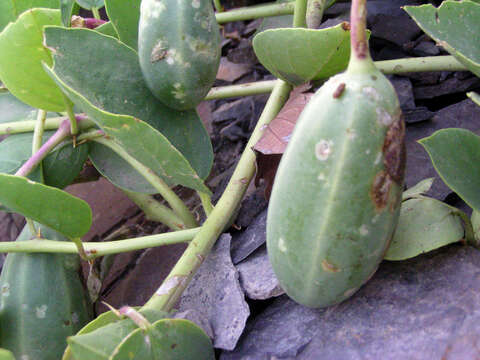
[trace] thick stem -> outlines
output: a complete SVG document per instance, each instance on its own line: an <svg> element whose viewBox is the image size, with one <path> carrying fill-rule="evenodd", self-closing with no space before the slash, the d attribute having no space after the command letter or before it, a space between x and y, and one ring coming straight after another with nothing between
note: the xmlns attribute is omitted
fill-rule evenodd
<svg viewBox="0 0 480 360"><path fill-rule="evenodd" d="M210 215L213 210L214 207L211 201L211 197L208 194L201 192L198 191L197 193L201 201L202 205L203 208L207 217Z"/></svg>
<svg viewBox="0 0 480 360"><path fill-rule="evenodd" d="M100 20L101 18L99 11L99 9L95 7L91 7L93 8L91 10L93 15L95 19Z"/></svg>
<svg viewBox="0 0 480 360"><path fill-rule="evenodd" d="M181 230L186 228L186 227L182 219L178 216L170 209L164 205L160 203L155 199L151 196L146 194L135 192L130 191L123 189L122 190L145 214L149 220L154 221L160 222L166 225L173 230Z"/></svg>
<svg viewBox="0 0 480 360"><path fill-rule="evenodd" d="M400 74L412 72L441 71L469 71L466 67L455 59L453 56L434 56L430 57L407 58L373 62L380 71L386 74Z"/></svg>
<svg viewBox="0 0 480 360"><path fill-rule="evenodd" d="M351 42L351 61L355 61L362 60L370 58L367 36L366 27L367 11L366 4L366 0L352 0L350 22L351 28L350 32Z"/></svg>
<svg viewBox="0 0 480 360"><path fill-rule="evenodd" d="M161 195L167 202L178 216L182 218L184 223L188 228L192 228L198 226L195 219L192 214L184 203L166 183L149 168L144 165L134 158L120 146L110 139L103 138L93 139L95 141L110 148L111 149L126 161L151 184Z"/></svg>
<svg viewBox="0 0 480 360"><path fill-rule="evenodd" d="M63 95L66 108L67 115L69 119L71 127L70 131L73 136L77 135L79 130L78 128L77 121L73 108L74 106L73 102L65 95Z"/></svg>
<svg viewBox="0 0 480 360"><path fill-rule="evenodd" d="M33 138L32 143L32 154L34 154L41 148L44 131L46 116L46 111L42 110L38 110L36 123L35 125Z"/></svg>
<svg viewBox="0 0 480 360"><path fill-rule="evenodd" d="M252 83L249 83L212 88L207 95L204 100L209 100L229 98L255 95L269 93L273 90L273 88L276 82L275 80L268 80L266 81L260 81Z"/></svg>
<svg viewBox="0 0 480 360"><path fill-rule="evenodd" d="M217 13L223 12L224 10L223 6L221 5L221 1L219 0L214 0L214 6Z"/></svg>
<svg viewBox="0 0 480 360"><path fill-rule="evenodd" d="M27 120L23 121L19 121L0 124L0 135L6 134L8 135L20 133L31 132L33 131L36 125L36 120ZM46 119L44 126L44 130L54 130L58 129L60 125L68 117L62 116L60 117L50 118ZM82 115L76 115L77 120L83 119L78 125L79 125L80 130L85 130L90 128L95 127L95 123L91 120Z"/></svg>
<svg viewBox="0 0 480 360"><path fill-rule="evenodd" d="M171 310L190 281L192 277L210 251L216 240L223 231L233 213L238 206L255 172L255 154L252 148L261 137L267 125L278 113L287 99L291 88L287 83L277 79L277 83L256 126L254 131L223 194L210 215L166 279L149 301L143 307L167 311Z"/></svg>
<svg viewBox="0 0 480 360"><path fill-rule="evenodd" d="M200 231L200 227L191 229L130 239L105 242L83 242L83 247L89 258L132 251L161 246L182 243L186 243L192 240L195 235ZM35 240L4 242L0 242L0 253L18 252L39 253L54 253L77 254L78 250L75 244L71 242L50 240L46 239L35 239Z"/></svg>
<svg viewBox="0 0 480 360"><path fill-rule="evenodd" d="M216 19L219 24L230 22L238 21L255 19L259 18L276 16L293 14L295 5L295 2L291 2L283 3L273 3L264 5L252 6L241 8L219 13L216 14Z"/></svg>
<svg viewBox="0 0 480 360"><path fill-rule="evenodd" d="M328 0L308 0L306 18L306 23L308 28L312 29L316 29L320 26L323 16L325 10L327 5Z"/></svg>
<svg viewBox="0 0 480 360"><path fill-rule="evenodd" d="M307 0L296 0L295 3L294 13L293 26L296 27L306 27L307 25L306 20L307 4Z"/></svg>

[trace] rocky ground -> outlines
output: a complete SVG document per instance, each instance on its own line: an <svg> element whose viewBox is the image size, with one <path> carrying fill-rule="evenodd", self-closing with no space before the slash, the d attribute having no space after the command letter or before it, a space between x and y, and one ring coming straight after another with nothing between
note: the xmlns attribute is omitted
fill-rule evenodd
<svg viewBox="0 0 480 360"><path fill-rule="evenodd" d="M264 196L264 184L250 187L234 226L221 238L178 304L179 315L194 320L212 336L219 359L451 359L478 359L480 355L480 252L470 247L457 244L402 262L383 262L372 280L349 300L339 305L320 310L309 309L292 302L279 287L267 260L264 242L267 201ZM468 72L445 72L414 73L390 77L399 97L407 125L407 157L406 187L411 186L428 177L436 177L434 185L428 195L469 211L468 207L445 186L434 170L426 152L416 141L441 128L462 127L480 134L480 108L465 96L465 91L480 90L480 79ZM199 111L211 135L216 158L213 170L208 182L218 199L265 104L267 95L203 102ZM151 296L186 247L177 245L123 254L102 261L112 267L103 284L101 299L116 307L126 304L141 305ZM399 6L426 3L419 0L370 0L368 26L372 30L371 47L375 61L406 57L443 55L447 54L422 32ZM104 179L93 182L71 186L70 191L90 202L94 212L94 226L84 240L95 241L162 232L164 227L147 220L138 208ZM223 56L216 86L245 83L273 78L258 62L251 46L251 40L262 20L230 23L224 26ZM14 239L22 225L20 217L0 213L0 239L5 241ZM339 3L328 10L323 26L329 26L348 19L349 4ZM193 207L197 206L190 192L183 190L182 194ZM231 2L230 6L247 5L247 1ZM97 312L105 310L99 305Z"/></svg>

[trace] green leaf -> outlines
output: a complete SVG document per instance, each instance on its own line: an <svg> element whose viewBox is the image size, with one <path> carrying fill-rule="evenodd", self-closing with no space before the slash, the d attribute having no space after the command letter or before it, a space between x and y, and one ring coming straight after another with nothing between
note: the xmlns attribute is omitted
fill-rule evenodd
<svg viewBox="0 0 480 360"><path fill-rule="evenodd" d="M15 359L12 353L9 351L5 349L0 349L0 360L15 360Z"/></svg>
<svg viewBox="0 0 480 360"><path fill-rule="evenodd" d="M92 220L92 213L88 204L84 201L58 189L34 182L23 177L5 174L0 174L0 203L12 210L49 227L71 238L80 237L86 233L90 228Z"/></svg>
<svg viewBox="0 0 480 360"><path fill-rule="evenodd" d="M47 46L55 48L55 68L48 71L51 75L75 103L102 127L105 132L120 142L133 156L156 172L170 184L178 183L196 189L207 190L200 178L207 177L211 167L213 155L208 134L195 111L182 112L170 109L161 104L150 92L144 82L135 51L113 38L99 34L92 30L84 29L67 29L55 27L50 27L45 30ZM90 68L93 61L98 64L94 71ZM104 57L108 53L117 56ZM82 44L81 48L74 44ZM146 122L140 121L134 119L141 119Z"/></svg>
<svg viewBox="0 0 480 360"><path fill-rule="evenodd" d="M65 27L69 27L71 23L71 19L75 4L75 0L60 0L60 7L61 11L62 23Z"/></svg>
<svg viewBox="0 0 480 360"><path fill-rule="evenodd" d="M457 216L453 214L451 208L445 204L435 199L423 197L424 198L410 199L402 203L401 211L399 221L389 248L385 256L385 260L404 260L458 241L462 239L464 235L464 231L461 219Z"/></svg>
<svg viewBox="0 0 480 360"><path fill-rule="evenodd" d="M44 8L59 9L59 0L2 0L0 3L0 32L6 27L9 22L13 22L17 19L20 14L29 9L34 8Z"/></svg>
<svg viewBox="0 0 480 360"><path fill-rule="evenodd" d="M182 319L163 319L156 322L145 330L137 329L128 335L117 347L111 357L112 360L130 360L133 353L137 359L152 360L160 359L171 360L180 359L184 360L211 359L215 359L213 347L209 338L197 325L190 321Z"/></svg>
<svg viewBox="0 0 480 360"><path fill-rule="evenodd" d="M94 142L90 144L90 149L89 156L96 169L105 177L117 186L123 189L150 194L159 193L143 176L136 171L124 160L118 155L107 147L101 144Z"/></svg>
<svg viewBox="0 0 480 360"><path fill-rule="evenodd" d="M110 359L109 357L120 342L132 332L137 329L137 325L130 319L120 319L111 311L105 315L101 315L99 318L92 321L80 330L78 334L67 339L68 346L65 354L63 360L78 359L98 360L105 359ZM168 315L164 312L147 310L141 312L149 322L154 322Z"/></svg>
<svg viewBox="0 0 480 360"><path fill-rule="evenodd" d="M114 37L114 38L118 38L118 34L113 24L109 21L101 25L94 29L96 31L102 34Z"/></svg>
<svg viewBox="0 0 480 360"><path fill-rule="evenodd" d="M448 186L454 191L471 207L475 210L480 211L480 137L468 130L451 128L437 131L429 137L419 140L428 153L436 170L444 182Z"/></svg>
<svg viewBox="0 0 480 360"><path fill-rule="evenodd" d="M478 105L480 106L480 95L478 93L474 92L470 92L466 94L468 95L467 96L474 102Z"/></svg>
<svg viewBox="0 0 480 360"><path fill-rule="evenodd" d="M480 4L468 1L451 1L449 0L444 2L437 8L430 4L418 6L405 6L404 9L415 21L419 27L459 61L475 74L480 77L480 45L477 39L480 32Z"/></svg>
<svg viewBox="0 0 480 360"><path fill-rule="evenodd" d="M429 191L435 179L436 178L428 178L421 181L415 185L403 192L402 197L403 201L410 198L423 194Z"/></svg>
<svg viewBox="0 0 480 360"><path fill-rule="evenodd" d="M67 143L62 146L60 146L43 160L43 180L46 185L61 188L63 188L70 184L80 172L88 155L88 144L81 145L74 148L71 143ZM15 174L18 169L31 157L33 133L22 133L20 134L11 135L0 143L0 173ZM52 131L46 131L43 137L43 143L55 133ZM29 176L31 180L42 179L41 174L34 177Z"/></svg>
<svg viewBox="0 0 480 360"><path fill-rule="evenodd" d="M106 11L109 18L116 30L121 41L136 51L138 47L138 26L140 14L140 6L141 0L132 0L128 1L122 0L106 0L105 5Z"/></svg>
<svg viewBox="0 0 480 360"><path fill-rule="evenodd" d="M88 10L91 10L92 8L96 8L98 9L104 6L104 0L76 0L79 5L84 8Z"/></svg>
<svg viewBox="0 0 480 360"><path fill-rule="evenodd" d="M20 121L27 120L35 120L37 115L37 109L31 107L22 102L10 93L2 93L0 96L0 123L4 123Z"/></svg>
<svg viewBox="0 0 480 360"><path fill-rule="evenodd" d="M0 35L0 78L12 94L25 103L33 107L49 111L64 111L65 107L62 94L51 78L45 72L42 67L42 62L52 65L51 53L43 45L43 25L61 25L61 16L59 10L43 9L33 9L23 13L16 22L8 25Z"/></svg>
<svg viewBox="0 0 480 360"><path fill-rule="evenodd" d="M255 36L253 43L254 50L259 60L273 75L294 85L299 85L313 79L327 78L346 69L350 54L350 31L342 24L332 27L318 30L299 28L277 29L267 30Z"/></svg>

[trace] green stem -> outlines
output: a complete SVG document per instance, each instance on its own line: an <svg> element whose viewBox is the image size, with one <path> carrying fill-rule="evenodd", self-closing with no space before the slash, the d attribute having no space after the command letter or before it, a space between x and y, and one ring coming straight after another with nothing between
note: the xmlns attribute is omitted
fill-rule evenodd
<svg viewBox="0 0 480 360"><path fill-rule="evenodd" d="M216 19L219 24L230 22L238 21L255 19L259 18L276 16L293 14L295 5L295 2L291 2L281 3L272 3L268 4L235 9L224 12L218 13L216 15Z"/></svg>
<svg viewBox="0 0 480 360"><path fill-rule="evenodd" d="M31 235L36 237L37 235L37 228L36 230L34 222L33 220L29 218L25 218L28 228L29 226L30 233Z"/></svg>
<svg viewBox="0 0 480 360"><path fill-rule="evenodd" d="M114 142L113 140L105 138L99 138L93 140L111 149L126 161L151 184L161 195L167 202L178 216L182 218L186 227L191 228L198 226L194 217L184 203L166 183L149 168L144 165L134 158L119 145Z"/></svg>
<svg viewBox="0 0 480 360"><path fill-rule="evenodd" d="M326 9L328 0L308 0L306 16L306 23L308 28L312 29L316 29L320 26L323 16L325 9Z"/></svg>
<svg viewBox="0 0 480 360"><path fill-rule="evenodd" d="M182 219L178 216L170 209L166 206L160 203L155 199L151 196L146 194L135 192L130 191L123 189L122 190L145 214L148 219L152 221L160 222L166 225L173 230L181 230L186 228L186 227Z"/></svg>
<svg viewBox="0 0 480 360"><path fill-rule="evenodd" d="M296 27L301 27L303 28L307 26L306 19L307 4L307 0L296 0L295 3L294 13L293 26Z"/></svg>
<svg viewBox="0 0 480 360"><path fill-rule="evenodd" d="M200 199L204 210L206 215L209 216L213 210L214 207L211 201L211 197L207 194L199 191L197 191L197 193Z"/></svg>
<svg viewBox="0 0 480 360"><path fill-rule="evenodd" d="M381 71L386 74L399 74L411 72L441 71L464 71L468 70L464 65L459 62L452 56L437 56L427 57L409 58L381 61L374 62L375 66Z"/></svg>
<svg viewBox="0 0 480 360"><path fill-rule="evenodd" d="M87 255L90 259L95 257L126 252L167 245L182 243L186 243L192 240L195 235L200 231L199 227L190 229L129 239L104 242L83 242L83 246ZM39 253L53 253L78 254L78 249L75 244L71 242L42 239L29 240L18 242L14 241L10 242L0 242L0 253L18 252Z"/></svg>
<svg viewBox="0 0 480 360"><path fill-rule="evenodd" d="M219 13L224 11L224 9L222 5L221 6L221 1L219 0L214 0L214 4L216 12Z"/></svg>
<svg viewBox="0 0 480 360"><path fill-rule="evenodd" d="M67 97L63 95L66 108L67 115L70 121L71 130L70 131L73 136L77 135L79 130L78 128L77 121L73 108L74 106L73 102Z"/></svg>
<svg viewBox="0 0 480 360"><path fill-rule="evenodd" d="M42 110L38 110L37 116L32 143L32 154L34 154L41 148L42 144L45 124L46 116L46 111Z"/></svg>
<svg viewBox="0 0 480 360"><path fill-rule="evenodd" d="M36 120L26 120L24 121L20 121L0 124L0 135L6 134L10 135L11 134L30 132L34 131L36 124ZM65 115L60 117L49 118L45 120L44 129L47 130L54 130L58 129L60 125L66 119ZM79 125L80 130L85 130L94 127L95 123L89 119L84 119Z"/></svg>
<svg viewBox="0 0 480 360"><path fill-rule="evenodd" d="M225 86L221 87L215 87L211 89L205 98L205 100L223 99L227 98L247 96L269 93L271 92L276 81L277 80L269 80L265 81L261 81L236 85Z"/></svg>
<svg viewBox="0 0 480 360"><path fill-rule="evenodd" d="M267 125L278 113L287 99L292 86L278 79L276 85L249 140L236 168L223 194L210 215L163 283L156 292L145 305L144 308L149 308L168 311L172 309L194 274L210 251L216 240L223 231L233 213L238 206L255 172L255 154L252 148L261 137Z"/></svg>
<svg viewBox="0 0 480 360"><path fill-rule="evenodd" d="M95 19L99 19L100 20L101 18L98 8L94 7L93 6L91 10L93 15Z"/></svg>

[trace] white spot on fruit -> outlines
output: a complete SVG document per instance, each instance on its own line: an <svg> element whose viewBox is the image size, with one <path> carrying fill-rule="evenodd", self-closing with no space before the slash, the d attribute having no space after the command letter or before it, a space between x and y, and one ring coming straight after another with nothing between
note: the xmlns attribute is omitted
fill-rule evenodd
<svg viewBox="0 0 480 360"><path fill-rule="evenodd" d="M382 108L377 108L376 111L377 115L377 119L381 125L389 126L391 125L393 121L393 117L386 111Z"/></svg>
<svg viewBox="0 0 480 360"><path fill-rule="evenodd" d="M320 142L315 145L315 154L318 160L324 161L328 159L332 151L333 143L333 142L329 140L325 140L321 139Z"/></svg>
<svg viewBox="0 0 480 360"><path fill-rule="evenodd" d="M72 312L72 323L77 324L79 322L79 318L78 314L74 312L73 314Z"/></svg>
<svg viewBox="0 0 480 360"><path fill-rule="evenodd" d="M343 295L347 298L353 295L358 289L357 288L353 288L351 289L347 289L349 290L345 291Z"/></svg>
<svg viewBox="0 0 480 360"><path fill-rule="evenodd" d="M29 360L30 359L28 355L21 355L21 358L19 359L24 360Z"/></svg>
<svg viewBox="0 0 480 360"><path fill-rule="evenodd" d="M326 179L325 175L324 173L320 173L317 178L318 180L323 181Z"/></svg>
<svg viewBox="0 0 480 360"><path fill-rule="evenodd" d="M349 127L346 131L347 135L347 137L350 141L351 140L355 139L357 135L354 129L349 129Z"/></svg>
<svg viewBox="0 0 480 360"><path fill-rule="evenodd" d="M283 238L279 238L278 243L278 247L281 252L286 253L287 251L287 249L285 241Z"/></svg>
<svg viewBox="0 0 480 360"><path fill-rule="evenodd" d="M200 0L192 0L192 7L197 9L200 8Z"/></svg>
<svg viewBox="0 0 480 360"><path fill-rule="evenodd" d="M362 88L362 92L369 98L374 101L378 101L381 100L381 96L377 90L375 88L367 86Z"/></svg>
<svg viewBox="0 0 480 360"><path fill-rule="evenodd" d="M380 153L382 152L378 153L374 162L374 166L375 165L381 164L380 163L382 159L382 153Z"/></svg>
<svg viewBox="0 0 480 360"><path fill-rule="evenodd" d="M365 152L365 154L369 155L371 152L370 148L369 150L368 148Z"/></svg>
<svg viewBox="0 0 480 360"><path fill-rule="evenodd" d="M48 306L44 304L39 307L36 307L35 309L36 317L40 319L42 319L46 317L46 312L48 308Z"/></svg>
<svg viewBox="0 0 480 360"><path fill-rule="evenodd" d="M321 264L324 271L334 273L339 272L340 270L339 268L325 259L326 260L323 260Z"/></svg>
<svg viewBox="0 0 480 360"><path fill-rule="evenodd" d="M359 231L360 235L365 236L369 234L369 232L368 228L364 223L359 229Z"/></svg>
<svg viewBox="0 0 480 360"><path fill-rule="evenodd" d="M2 296L8 297L10 294L10 287L9 283L5 283L1 288L1 292Z"/></svg>
<svg viewBox="0 0 480 360"><path fill-rule="evenodd" d="M372 223L374 224L378 221L379 217L379 214L375 215L372 219Z"/></svg>

